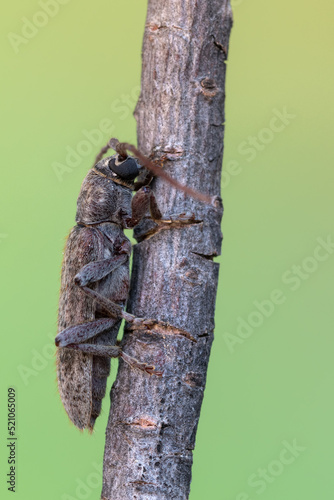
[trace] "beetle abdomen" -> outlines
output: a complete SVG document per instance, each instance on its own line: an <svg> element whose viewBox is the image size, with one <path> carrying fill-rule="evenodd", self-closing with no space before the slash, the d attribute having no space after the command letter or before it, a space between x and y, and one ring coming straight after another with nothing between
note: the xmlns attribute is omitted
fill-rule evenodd
<svg viewBox="0 0 334 500"><path fill-rule="evenodd" d="M117 248L129 248L129 242L119 226L112 223L104 223L96 227L75 226L70 233L66 246L62 270L61 288L58 321L58 333L67 328L89 322L102 317L106 317L105 312L78 286L74 282L74 277L85 265L97 260L102 260L112 254L117 253ZM57 357L58 387L64 407L71 421L80 429L88 428L92 430L96 419L100 413L102 400L105 394L107 378L110 371L110 358L102 357L64 348L58 348ZM121 305L125 305L129 287L129 279L128 260L106 276L89 286L108 299ZM115 345L118 331L121 321L117 321L116 325L86 342L96 344Z"/></svg>
<svg viewBox="0 0 334 500"><path fill-rule="evenodd" d="M74 277L82 267L93 260L97 260L99 254L102 250L102 241L96 229L76 226L71 230L67 241L62 268L61 285L58 320L58 333L66 328L87 322L95 320L95 304L79 287L74 284ZM59 392L65 409L70 419L78 428L83 429L89 424L92 403L91 399L92 387L92 374L93 356L85 353L64 348L59 348L57 352L57 368Z"/></svg>

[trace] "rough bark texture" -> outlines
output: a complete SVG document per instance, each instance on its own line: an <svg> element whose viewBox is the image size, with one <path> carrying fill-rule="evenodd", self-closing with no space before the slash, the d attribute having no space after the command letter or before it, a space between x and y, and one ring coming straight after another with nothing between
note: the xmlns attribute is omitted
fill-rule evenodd
<svg viewBox="0 0 334 500"><path fill-rule="evenodd" d="M129 311L138 316L162 320L188 331L197 339L197 344L185 338L169 335L161 336L138 331L125 334L124 350L138 359L155 364L163 373L162 379L129 368L121 360L116 381L111 392L111 409L107 427L102 498L110 500L156 500L187 499L189 495L193 452L214 328L214 313L219 267L212 259L220 253L222 235L220 229L222 210L219 201L214 208L190 198L158 178L153 184L160 208L164 216L193 212L201 222L179 228L159 230L147 220L135 232L138 241L134 253ZM149 0L143 47L142 90L135 114L137 120L139 149L155 158L163 158L165 170L180 181L202 192L219 196L224 132L224 88L229 35L232 23L231 9L228 0Z"/></svg>

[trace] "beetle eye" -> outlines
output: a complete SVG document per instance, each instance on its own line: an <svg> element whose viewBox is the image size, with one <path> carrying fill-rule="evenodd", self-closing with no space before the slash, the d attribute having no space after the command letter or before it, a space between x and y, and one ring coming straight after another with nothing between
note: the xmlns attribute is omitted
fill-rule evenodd
<svg viewBox="0 0 334 500"><path fill-rule="evenodd" d="M131 157L129 157L122 161L119 161L117 156L116 158L111 158L108 164L110 170L111 170L115 173L121 178L125 180L132 180L137 177L139 173L139 169L137 163L135 159Z"/></svg>

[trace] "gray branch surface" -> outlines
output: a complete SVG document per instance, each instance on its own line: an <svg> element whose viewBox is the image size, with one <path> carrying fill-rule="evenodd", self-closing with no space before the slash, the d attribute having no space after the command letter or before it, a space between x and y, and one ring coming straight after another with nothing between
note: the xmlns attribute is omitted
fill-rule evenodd
<svg viewBox="0 0 334 500"><path fill-rule="evenodd" d="M151 376L129 367L121 360L116 381L111 392L111 408L106 434L102 498L110 500L188 500L195 439L206 380L206 375L214 329L214 315L219 265L212 260L220 254L222 237L220 229L222 207L219 201L210 206L188 197L159 178L152 184L164 219L173 214L194 213L198 222L178 227L161 227L147 219L136 229L135 236L139 242L134 249L131 289L128 310L136 316L161 320L186 330L197 339L196 343L185 337L168 334L162 335L140 330L125 332L124 351L139 360L154 364L163 373L163 377ZM135 113L138 127L138 148L155 159L162 159L165 171L181 182L201 192L219 196L224 134L224 110L226 61L232 20L231 9L228 0L149 0L143 47L142 89Z"/></svg>

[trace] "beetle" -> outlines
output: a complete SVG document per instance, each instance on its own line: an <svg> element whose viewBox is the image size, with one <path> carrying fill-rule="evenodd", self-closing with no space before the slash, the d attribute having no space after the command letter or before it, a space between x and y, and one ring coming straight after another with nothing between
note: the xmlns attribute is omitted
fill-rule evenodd
<svg viewBox="0 0 334 500"><path fill-rule="evenodd" d="M172 333L195 340L189 333L163 322L136 317L124 311L129 291L129 259L131 252L131 243L124 233L124 228L134 228L148 212L155 221L169 223L176 221L183 223L196 223L194 216L182 214L175 219L163 221L162 217L152 190L148 185L152 177L143 166L166 179L177 187L211 204L212 199L180 184L171 178L133 146L111 139L96 158L96 164L88 173L83 181L77 202L76 223L68 236L62 266L58 321L58 333L55 340L57 348L57 370L58 386L62 402L71 421L80 429L93 430L96 419L100 415L102 400L105 394L107 378L110 371L110 358L120 357L131 366L152 375L162 376L153 365L134 359L125 353L117 343L117 336L122 318L135 326L143 326L149 331L168 329ZM116 155L102 158L110 146L115 149ZM129 156L126 150L131 150L138 157Z"/></svg>

